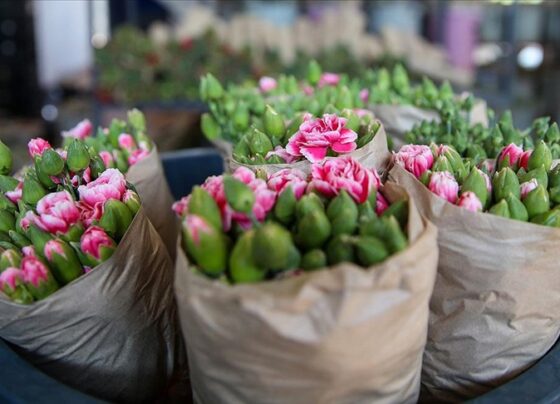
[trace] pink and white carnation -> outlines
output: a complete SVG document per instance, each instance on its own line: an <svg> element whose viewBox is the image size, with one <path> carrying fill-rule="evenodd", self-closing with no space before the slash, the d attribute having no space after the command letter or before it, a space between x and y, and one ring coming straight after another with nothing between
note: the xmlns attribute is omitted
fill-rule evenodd
<svg viewBox="0 0 560 404"><path fill-rule="evenodd" d="M455 204L457 200L458 196L459 187L458 183L452 174L446 171L440 172L433 172L430 178L429 182L428 187L430 191L451 203Z"/></svg>
<svg viewBox="0 0 560 404"><path fill-rule="evenodd" d="M324 159L330 149L335 152L343 154L353 152L356 148L357 133L345 127L347 119L331 114L326 114L321 118L313 119L307 117L300 126L298 131L290 138L286 147L286 151L291 155L295 157L303 157L312 162L318 162Z"/></svg>
<svg viewBox="0 0 560 404"><path fill-rule="evenodd" d="M362 203L367 200L371 192L376 190L380 185L381 181L377 173L374 169L367 169L350 157L342 157L344 158L331 159L327 160L320 164L313 164L309 186L309 190L315 190L328 197L332 197L338 195L341 190L346 190L353 199L358 203Z"/></svg>
<svg viewBox="0 0 560 404"><path fill-rule="evenodd" d="M461 194L461 195L457 202L457 205L468 210L472 212L477 212L482 211L483 207L481 202L474 192L469 191Z"/></svg>
<svg viewBox="0 0 560 404"><path fill-rule="evenodd" d="M298 157L293 156L289 153L288 153L286 149L281 146L276 146L274 150L275 151L271 151L266 154L265 159L269 159L271 157L275 155L281 158L286 162L284 163L290 164L298 160Z"/></svg>
<svg viewBox="0 0 560 404"><path fill-rule="evenodd" d="M268 179L268 187L278 194L282 193L286 187L291 187L295 195L296 199L300 199L303 194L304 194L308 184L306 180L307 176L301 170L293 169L283 169L271 175Z"/></svg>
<svg viewBox="0 0 560 404"><path fill-rule="evenodd" d="M92 133L93 126L89 120L85 119L77 124L76 126L68 131L62 132L62 136L68 138L84 139L90 136Z"/></svg>
<svg viewBox="0 0 560 404"><path fill-rule="evenodd" d="M340 75L339 75L335 73L328 72L326 72L321 75L318 85L320 87L331 86L335 86L339 84L340 80Z"/></svg>
<svg viewBox="0 0 560 404"><path fill-rule="evenodd" d="M71 227L80 221L80 212L74 200L68 191L60 191L45 195L37 204L37 215L33 217L33 223L37 225L40 229L52 234L66 234ZM24 225L22 218L22 226Z"/></svg>
<svg viewBox="0 0 560 404"><path fill-rule="evenodd" d="M432 168L434 161L434 157L430 148L430 147L423 145L404 145L398 152L393 155L394 162L411 173L417 178L421 177L423 173Z"/></svg>
<svg viewBox="0 0 560 404"><path fill-rule="evenodd" d="M41 157L44 151L52 148L48 141L44 139L40 138L33 138L35 139L31 139L28 143L28 149L29 155L33 158L37 157Z"/></svg>
<svg viewBox="0 0 560 404"><path fill-rule="evenodd" d="M126 190L126 181L123 174L118 169L107 169L95 180L85 185L78 186L78 191L81 201L93 207L98 203L104 204L107 200L112 199L121 200Z"/></svg>
<svg viewBox="0 0 560 404"><path fill-rule="evenodd" d="M260 78L259 83L259 87L261 91L261 92L265 93L269 92L273 90L277 87L277 82L274 78L266 76L264 76Z"/></svg>

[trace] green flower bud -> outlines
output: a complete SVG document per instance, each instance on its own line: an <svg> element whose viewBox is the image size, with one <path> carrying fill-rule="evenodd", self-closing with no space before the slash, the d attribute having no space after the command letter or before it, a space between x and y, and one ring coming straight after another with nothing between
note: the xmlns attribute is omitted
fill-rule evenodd
<svg viewBox="0 0 560 404"><path fill-rule="evenodd" d="M344 189L342 190L339 195L332 199L329 204L326 212L328 217L331 222L332 234L334 236L341 234L353 234L358 225L358 208L353 200Z"/></svg>
<svg viewBox="0 0 560 404"><path fill-rule="evenodd" d="M31 245L31 241L28 238L14 230L10 230L9 232L8 230L8 234L14 245L15 245L20 248L22 248L26 246ZM16 226L17 228L17 223Z"/></svg>
<svg viewBox="0 0 560 404"><path fill-rule="evenodd" d="M145 132L146 130L146 122L144 114L139 110L135 108L133 109L128 111L127 116L129 122L133 128L135 132Z"/></svg>
<svg viewBox="0 0 560 404"><path fill-rule="evenodd" d="M319 248L327 241L331 234L331 225L325 213L321 210L313 210L315 211L309 212L298 221L297 225L297 229L295 237L296 244L305 250L311 250L309 249Z"/></svg>
<svg viewBox="0 0 560 404"><path fill-rule="evenodd" d="M12 172L13 160L11 150L0 140L0 175L8 175Z"/></svg>
<svg viewBox="0 0 560 404"><path fill-rule="evenodd" d="M292 223L295 217L296 206L297 202L295 195L291 186L287 186L280 194L274 207L274 214L276 219L283 224L288 225Z"/></svg>
<svg viewBox="0 0 560 404"><path fill-rule="evenodd" d="M4 195L0 193L0 210L6 210L11 212L15 212L17 208L17 206L12 202Z"/></svg>
<svg viewBox="0 0 560 404"><path fill-rule="evenodd" d="M528 172L524 173L521 172L522 168L518 173L519 183L529 182L532 179L536 179L537 183L545 188L548 188L548 176L546 171L543 165L542 165L537 168L533 169Z"/></svg>
<svg viewBox="0 0 560 404"><path fill-rule="evenodd" d="M208 224L212 226L217 230L222 230L222 222L220 210L216 202L208 192L199 186L195 186L192 191L189 203L188 213L197 215L205 220Z"/></svg>
<svg viewBox="0 0 560 404"><path fill-rule="evenodd" d="M47 241L43 249L43 255L49 263L49 265L56 280L60 285L66 285L83 274L83 268L74 249L69 244L62 240L57 239Z"/></svg>
<svg viewBox="0 0 560 404"><path fill-rule="evenodd" d="M307 80L310 84L314 86L317 85L321 77L322 73L322 69L320 65L314 60L313 60L308 64Z"/></svg>
<svg viewBox="0 0 560 404"><path fill-rule="evenodd" d="M477 144L472 144L467 147L466 156L467 157L472 159L476 162L478 162L482 161L487 158L487 155L484 149L481 145Z"/></svg>
<svg viewBox="0 0 560 404"><path fill-rule="evenodd" d="M543 225L551 227L560 227L560 210L556 209L552 209L544 213L539 214L531 218L531 223Z"/></svg>
<svg viewBox="0 0 560 404"><path fill-rule="evenodd" d="M114 161L117 169L123 173L127 173L129 166L127 160L123 152L119 150L115 150L113 151Z"/></svg>
<svg viewBox="0 0 560 404"><path fill-rule="evenodd" d="M26 235L30 239L36 250L37 254L44 257L44 248L47 243L54 239L50 234L45 232L41 230L35 225L31 224L28 229Z"/></svg>
<svg viewBox="0 0 560 404"><path fill-rule="evenodd" d="M286 270L289 264L288 257L289 252L293 247L291 233L281 226L271 222L264 224L256 230L253 242L252 257L257 266L273 270Z"/></svg>
<svg viewBox="0 0 560 404"><path fill-rule="evenodd" d="M43 154L39 161L39 166L42 171L46 174L50 176L57 176L63 172L64 168L64 161L60 155L53 149L46 149Z"/></svg>
<svg viewBox="0 0 560 404"><path fill-rule="evenodd" d="M404 228L408 222L408 199L402 199L393 203L382 213L381 217L389 217L394 216L398 222L400 226Z"/></svg>
<svg viewBox="0 0 560 404"><path fill-rule="evenodd" d="M548 184L549 188L559 187L560 185L560 164L556 166L549 172L548 177Z"/></svg>
<svg viewBox="0 0 560 404"><path fill-rule="evenodd" d="M116 240L120 240L126 232L132 221L133 217L131 210L122 202L115 199L110 199L105 202L103 210L103 214L99 221L98 225L105 230L107 234Z"/></svg>
<svg viewBox="0 0 560 404"><path fill-rule="evenodd" d="M296 216L298 220L302 218L309 213L318 210L324 212L324 207L323 203L319 197L319 196L314 193L303 195L296 205Z"/></svg>
<svg viewBox="0 0 560 404"><path fill-rule="evenodd" d="M550 188L549 192L549 196L550 200L553 204L560 204L560 186L558 186Z"/></svg>
<svg viewBox="0 0 560 404"><path fill-rule="evenodd" d="M453 99L454 95L453 89L452 88L449 82L447 81L448 80L444 81L440 87L439 92L439 98L443 100L449 100Z"/></svg>
<svg viewBox="0 0 560 404"><path fill-rule="evenodd" d="M340 88L340 89L334 104L337 109L342 110L348 108L353 108L353 98L351 93L348 88L349 87L344 86Z"/></svg>
<svg viewBox="0 0 560 404"><path fill-rule="evenodd" d="M0 272L2 272L8 268L11 267L15 268L19 268L22 260L22 255L15 249L8 249L1 253L0 258Z"/></svg>
<svg viewBox="0 0 560 404"><path fill-rule="evenodd" d="M378 236L384 243L388 250L391 254L396 253L403 250L408 246L408 242L407 237L403 231L399 223L393 215L389 217L382 217L380 221L381 225L378 231L380 231Z"/></svg>
<svg viewBox="0 0 560 404"><path fill-rule="evenodd" d="M327 265L327 257L324 251L320 249L313 249L304 254L301 260L301 268L307 271L310 271L326 267Z"/></svg>
<svg viewBox="0 0 560 404"><path fill-rule="evenodd" d="M201 129L206 138L210 140L214 140L221 137L221 129L219 125L210 113L204 113L201 117Z"/></svg>
<svg viewBox="0 0 560 404"><path fill-rule="evenodd" d="M432 171L435 172L444 172L446 171L453 174L453 170L448 160L444 155L440 155L435 161L432 167Z"/></svg>
<svg viewBox="0 0 560 404"><path fill-rule="evenodd" d="M525 196L523 201L528 213L530 219L537 215L547 212L550 208L550 204L548 192L546 190L543 186L539 185Z"/></svg>
<svg viewBox="0 0 560 404"><path fill-rule="evenodd" d="M8 233L11 230L15 230L16 223L16 219L12 213L6 210L0 210L0 231L4 233Z"/></svg>
<svg viewBox="0 0 560 404"><path fill-rule="evenodd" d="M519 199L520 197L520 186L519 181L516 175L511 168L505 167L495 174L493 180L492 179L493 191L495 200L499 201L506 198L510 193L515 197Z"/></svg>
<svg viewBox="0 0 560 404"><path fill-rule="evenodd" d="M258 267L253 260L252 252L253 250L253 243L255 234L255 230L250 230L243 233L237 241L233 249L229 258L229 269L233 283L246 283L263 281L267 273L266 269Z"/></svg>
<svg viewBox="0 0 560 404"><path fill-rule="evenodd" d="M286 130L286 126L283 117L278 114L270 105L267 105L263 118L264 128L266 134L272 138L281 139L285 136Z"/></svg>
<svg viewBox="0 0 560 404"><path fill-rule="evenodd" d="M358 260L359 264L365 267L369 267L385 260L389 256L389 252L381 240L371 236L359 236L353 239L353 242Z"/></svg>
<svg viewBox="0 0 560 404"><path fill-rule="evenodd" d="M554 122L548 129L545 134L545 139L547 143L552 144L560 142L560 131L556 122Z"/></svg>
<svg viewBox="0 0 560 404"><path fill-rule="evenodd" d="M509 207L505 199L501 199L498 203L494 205L489 209L489 213L499 216L507 218L508 218L512 217L509 211Z"/></svg>
<svg viewBox="0 0 560 404"><path fill-rule="evenodd" d="M531 170L535 169L541 166L544 166L545 170L549 172L552 162L552 155L550 150L544 141L539 141L536 146L528 160L528 169Z"/></svg>
<svg viewBox="0 0 560 404"><path fill-rule="evenodd" d="M524 221L528 221L529 217L527 210L522 202L517 198L510 194L506 199L511 218L517 220Z"/></svg>
<svg viewBox="0 0 560 404"><path fill-rule="evenodd" d="M68 147L67 154L67 158L66 162L69 170L76 173L85 170L89 166L90 160L90 156L88 151L84 143L76 139L74 139Z"/></svg>
<svg viewBox="0 0 560 404"><path fill-rule="evenodd" d="M370 201L368 200L363 203L359 205L358 206L358 224L364 223L377 217L375 212ZM372 193L375 197L376 193L377 192L373 192Z"/></svg>
<svg viewBox="0 0 560 404"><path fill-rule="evenodd" d="M345 125L345 127L357 133L360 129L361 123L360 124L360 119L356 113L355 113L350 109L344 109L341 114L345 119L346 117L347 121Z"/></svg>
<svg viewBox="0 0 560 404"><path fill-rule="evenodd" d="M39 182L29 176L24 179L22 193L22 198L24 202L30 205L36 205L40 199L44 197L48 192L43 188Z"/></svg>
<svg viewBox="0 0 560 404"><path fill-rule="evenodd" d="M461 187L461 193L469 192L473 192L477 196L481 203L483 207L487 205L489 198L489 193L487 187L486 180L484 177L482 172L477 168L473 167L470 173L467 177L463 183Z"/></svg>
<svg viewBox="0 0 560 404"><path fill-rule="evenodd" d="M225 195L228 203L233 210L247 214L251 214L255 200L255 196L251 188L241 181L229 175L223 176Z"/></svg>
<svg viewBox="0 0 560 404"><path fill-rule="evenodd" d="M39 165L40 163L41 158L40 157L36 157L34 163L35 172L37 180L38 180L43 187L49 190L54 190L57 186L57 185L50 177L50 176L43 172Z"/></svg>
<svg viewBox="0 0 560 404"><path fill-rule="evenodd" d="M18 185L19 185L19 181L16 179L10 176L4 175L0 175L0 193L4 193L15 190Z"/></svg>
<svg viewBox="0 0 560 404"><path fill-rule="evenodd" d="M249 127L250 115L247 107L244 102L239 102L234 112L232 117L233 127L238 131L242 132L248 129Z"/></svg>
<svg viewBox="0 0 560 404"><path fill-rule="evenodd" d="M207 99L212 100L218 100L223 96L224 92L223 88L220 82L209 72L206 76L205 90Z"/></svg>
<svg viewBox="0 0 560 404"><path fill-rule="evenodd" d="M352 241L352 237L347 235L340 235L332 238L329 242L326 249L327 255L327 260L330 265L335 265L344 262L354 262L355 258L354 251L354 247Z"/></svg>
<svg viewBox="0 0 560 404"><path fill-rule="evenodd" d="M90 162L90 166L91 174L92 178L95 179L108 168L103 161L97 154L96 156L92 157Z"/></svg>
<svg viewBox="0 0 560 404"><path fill-rule="evenodd" d="M248 157L250 154L250 150L246 136L243 136L235 145L233 149L233 156L234 156L236 160L240 161L239 159L242 157Z"/></svg>
<svg viewBox="0 0 560 404"><path fill-rule="evenodd" d="M406 95L410 90L410 85L407 71L402 65L398 64L394 68L392 74L392 79L393 87L398 93L402 95Z"/></svg>
<svg viewBox="0 0 560 404"><path fill-rule="evenodd" d="M258 155L265 156L268 152L273 150L273 146L270 140L267 135L255 128L254 127L247 137L248 143L250 149L253 154Z"/></svg>
<svg viewBox="0 0 560 404"><path fill-rule="evenodd" d="M183 241L185 249L190 256L205 274L214 277L221 275L226 270L228 253L227 248L227 240L223 233L207 223L204 219L196 215L188 215L185 218L183 225ZM250 257L250 251L247 252Z"/></svg>

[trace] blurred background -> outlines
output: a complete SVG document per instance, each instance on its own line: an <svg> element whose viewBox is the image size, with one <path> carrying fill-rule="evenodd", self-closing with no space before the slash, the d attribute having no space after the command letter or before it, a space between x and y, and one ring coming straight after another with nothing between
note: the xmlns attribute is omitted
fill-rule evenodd
<svg viewBox="0 0 560 404"><path fill-rule="evenodd" d="M439 1L435 0L383 1L350 0L67 0L2 0L0 4L0 138L18 153L26 153L25 145L31 137L44 136L56 143L61 132L87 117L96 125L106 125L112 117L124 116L126 109L135 105L146 113L151 135L162 150L199 146L203 143L199 128L200 115L206 106L198 100L198 78L208 71L223 81L235 81L286 72L302 76L310 59L317 59L327 71L360 75L368 67L391 66L398 62L406 66L412 77L426 76L436 81L449 80L457 91L468 90L485 99L497 113L509 108L518 127L527 127L536 116L549 115L557 121L560 110L560 2L537 0Z"/></svg>

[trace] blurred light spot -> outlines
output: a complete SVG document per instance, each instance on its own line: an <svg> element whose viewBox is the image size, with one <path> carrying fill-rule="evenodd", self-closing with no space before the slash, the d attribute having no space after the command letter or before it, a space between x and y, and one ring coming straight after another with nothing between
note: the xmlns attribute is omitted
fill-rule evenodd
<svg viewBox="0 0 560 404"><path fill-rule="evenodd" d="M57 107L51 104L47 104L42 107L41 112L41 116L42 116L44 120L51 122L55 120L56 119L58 115L58 111Z"/></svg>
<svg viewBox="0 0 560 404"><path fill-rule="evenodd" d="M531 43L522 48L517 57L517 61L519 65L523 68L528 70L532 70L537 69L541 65L543 61L544 55L543 49L541 45L537 43Z"/></svg>
<svg viewBox="0 0 560 404"><path fill-rule="evenodd" d="M106 35L102 33L96 33L92 35L91 42L92 46L98 49L100 49L106 46L108 39Z"/></svg>

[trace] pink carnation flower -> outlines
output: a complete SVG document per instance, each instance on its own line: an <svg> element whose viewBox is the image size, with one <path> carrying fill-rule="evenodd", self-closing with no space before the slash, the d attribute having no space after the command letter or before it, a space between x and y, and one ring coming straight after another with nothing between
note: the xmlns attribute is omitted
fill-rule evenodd
<svg viewBox="0 0 560 404"><path fill-rule="evenodd" d="M446 171L441 172L433 172L430 178L430 181L428 187L430 191L451 203L455 204L457 200L458 196L459 186L452 174Z"/></svg>
<svg viewBox="0 0 560 404"><path fill-rule="evenodd" d="M282 193L286 187L290 186L295 194L295 198L299 200L304 193L307 186L306 175L302 171L295 169L283 169L271 175L268 180L268 187L278 194Z"/></svg>
<svg viewBox="0 0 560 404"><path fill-rule="evenodd" d="M33 138L35 139L31 139L28 143L28 149L29 155L33 158L42 156L43 152L48 149L52 148L48 141L45 140L41 138Z"/></svg>
<svg viewBox="0 0 560 404"><path fill-rule="evenodd" d="M322 118L312 119L306 119L300 126L298 131L290 138L286 147L286 151L293 156L298 157L302 156L312 162L318 162L325 158L329 149L337 153L349 153L355 150L357 146L355 142L358 136L355 132L345 127L346 119L335 115L325 114Z"/></svg>
<svg viewBox="0 0 560 404"><path fill-rule="evenodd" d="M259 83L259 87L261 91L261 92L265 93L269 92L273 90L277 87L277 82L274 78L265 76L264 76L260 78Z"/></svg>
<svg viewBox="0 0 560 404"><path fill-rule="evenodd" d="M330 86L334 86L338 85L340 81L340 77L339 75L335 73L334 73L327 72L323 73L319 81L318 85L319 87Z"/></svg>
<svg viewBox="0 0 560 404"><path fill-rule="evenodd" d="M61 136L66 137L81 139L84 139L90 136L92 132L93 127L90 121L86 119L80 122L73 128L68 131L63 132Z"/></svg>
<svg viewBox="0 0 560 404"><path fill-rule="evenodd" d="M481 202L474 192L467 191L463 193L457 202L457 205L470 211L475 212L482 211L483 207Z"/></svg>
<svg viewBox="0 0 560 404"><path fill-rule="evenodd" d="M380 186L380 178L374 170L367 169L356 161L349 157L340 158L327 160L321 164L313 164L312 168L311 179L308 187L312 190L316 190L328 197L332 197L338 194L343 189L347 191L353 198L356 202L361 203L365 202L372 191Z"/></svg>
<svg viewBox="0 0 560 404"><path fill-rule="evenodd" d="M434 162L434 158L430 147L423 145L404 145L398 152L394 154L394 162L413 174L418 178L426 171L432 168Z"/></svg>
<svg viewBox="0 0 560 404"><path fill-rule="evenodd" d="M126 190L126 181L122 173L116 169L107 169L95 180L87 184L78 187L78 191L81 201L93 207L98 203L104 204L107 200L112 199L121 200L123 195Z"/></svg>
<svg viewBox="0 0 560 404"><path fill-rule="evenodd" d="M80 213L73 198L68 191L61 191L59 192L51 193L44 196L37 204L37 209L38 216L34 216L34 222L38 227L47 232L53 234L64 234L69 230L71 226L80 221Z"/></svg>
<svg viewBox="0 0 560 404"><path fill-rule="evenodd" d="M271 156L276 155L281 158L286 162L284 163L290 164L298 160L298 158L293 156L289 153L281 146L275 146L277 147L273 150L275 151L271 151L266 154L265 159L269 159Z"/></svg>

